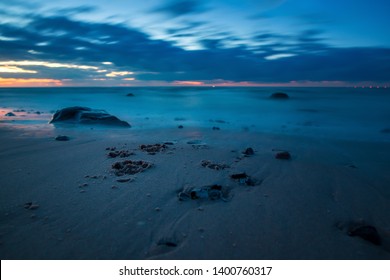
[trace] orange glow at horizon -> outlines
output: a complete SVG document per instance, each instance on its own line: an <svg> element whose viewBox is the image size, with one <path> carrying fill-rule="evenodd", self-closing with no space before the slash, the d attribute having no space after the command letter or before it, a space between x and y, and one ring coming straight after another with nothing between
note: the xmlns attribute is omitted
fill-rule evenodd
<svg viewBox="0 0 390 280"><path fill-rule="evenodd" d="M197 86L204 85L204 82L196 81L174 81L173 84L176 85L182 85L193 86Z"/></svg>
<svg viewBox="0 0 390 280"><path fill-rule="evenodd" d="M53 79L47 79L33 78L29 79L17 78L1 78L0 76L0 87L30 87L28 86L36 87L43 86L41 87L50 86L61 86L63 85L62 81Z"/></svg>

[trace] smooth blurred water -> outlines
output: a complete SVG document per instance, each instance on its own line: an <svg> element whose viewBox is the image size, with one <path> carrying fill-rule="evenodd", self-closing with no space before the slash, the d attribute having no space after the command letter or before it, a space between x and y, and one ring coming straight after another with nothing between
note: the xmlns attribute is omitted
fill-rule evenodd
<svg viewBox="0 0 390 280"><path fill-rule="evenodd" d="M160 87L143 88L0 88L0 125L32 127L52 127L47 123L55 110L70 106L85 106L97 109L102 109L132 124L132 130L174 127L178 126L211 128L216 125L222 129L278 133L340 139L352 139L382 141L390 141L390 133L384 133L380 131L390 128L390 89L318 88L230 88L176 87L172 88ZM287 100L275 100L268 98L271 94L280 91L285 92L291 97ZM5 117L4 114L16 110L23 110L27 112L16 112L17 117ZM131 92L135 97L125 96Z"/></svg>

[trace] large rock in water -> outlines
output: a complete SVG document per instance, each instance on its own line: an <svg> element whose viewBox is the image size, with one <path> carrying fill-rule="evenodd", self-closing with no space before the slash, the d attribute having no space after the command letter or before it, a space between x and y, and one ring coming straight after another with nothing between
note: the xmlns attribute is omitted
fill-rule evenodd
<svg viewBox="0 0 390 280"><path fill-rule="evenodd" d="M82 107L77 106L73 107L69 107L56 111L49 123L76 123L90 125L104 125L126 127L130 127L130 124L125 121L123 121L114 116L107 113L106 111L93 109L86 107Z"/></svg>
<svg viewBox="0 0 390 280"><path fill-rule="evenodd" d="M286 93L280 92L275 92L277 93L273 93L270 97L272 99L281 99L286 100L284 99L289 99L289 97Z"/></svg>

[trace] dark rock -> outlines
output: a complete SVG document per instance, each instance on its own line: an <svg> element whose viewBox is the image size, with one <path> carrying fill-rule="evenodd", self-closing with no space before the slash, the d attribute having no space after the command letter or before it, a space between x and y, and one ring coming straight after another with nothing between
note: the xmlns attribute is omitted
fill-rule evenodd
<svg viewBox="0 0 390 280"><path fill-rule="evenodd" d="M279 99L284 100L289 98L289 96L285 93L279 92L275 92L277 93L273 93L270 97L272 99Z"/></svg>
<svg viewBox="0 0 390 280"><path fill-rule="evenodd" d="M225 164L212 163L211 161L206 160L202 160L201 164L204 168L205 167L216 170L222 170L226 168L230 168L230 166Z"/></svg>
<svg viewBox="0 0 390 280"><path fill-rule="evenodd" d="M55 137L55 140L58 141L68 141L71 139L67 136L63 135L57 135L59 136Z"/></svg>
<svg viewBox="0 0 390 280"><path fill-rule="evenodd" d="M376 245L381 245L381 238L375 227L367 225L365 226L361 226L353 228L348 231L348 235L351 236L357 236Z"/></svg>
<svg viewBox="0 0 390 280"><path fill-rule="evenodd" d="M154 164L144 161L141 160L137 161L125 160L125 161L113 163L111 168L115 170L115 175L117 176L121 176L127 174L132 175L143 172L147 169L152 167L153 165Z"/></svg>
<svg viewBox="0 0 390 280"><path fill-rule="evenodd" d="M246 149L243 153L244 155L249 156L254 155L254 150L250 147Z"/></svg>
<svg viewBox="0 0 390 280"><path fill-rule="evenodd" d="M56 111L49 123L73 123L91 125L104 125L126 127L130 127L130 124L124 121L120 120L116 117L107 113L106 111L93 109L86 107L82 107L77 106L73 107L69 107Z"/></svg>
<svg viewBox="0 0 390 280"><path fill-rule="evenodd" d="M24 204L24 208L27 209L32 205L32 202L28 202Z"/></svg>
<svg viewBox="0 0 390 280"><path fill-rule="evenodd" d="M129 93L125 96L129 97L133 97L136 96L132 93Z"/></svg>
<svg viewBox="0 0 390 280"><path fill-rule="evenodd" d="M118 179L115 181L122 183L128 182L134 180L131 178L125 178L123 179Z"/></svg>
<svg viewBox="0 0 390 280"><path fill-rule="evenodd" d="M254 186L256 185L256 181L254 180L249 176L245 173L236 173L238 174L234 174L230 175L231 179L236 180L238 180L239 184L250 186Z"/></svg>
<svg viewBox="0 0 390 280"><path fill-rule="evenodd" d="M212 130L220 130L220 128L218 127L214 127L216 126L212 127Z"/></svg>
<svg viewBox="0 0 390 280"><path fill-rule="evenodd" d="M30 210L35 210L39 208L39 205L38 204L34 204L31 202L26 203L24 204L24 208Z"/></svg>
<svg viewBox="0 0 390 280"><path fill-rule="evenodd" d="M212 185L200 187L185 189L182 191L178 193L178 196L179 200L183 201L188 200L220 200L220 199L226 201L229 197L229 191L225 188L219 185L215 184L216 185Z"/></svg>
<svg viewBox="0 0 390 280"><path fill-rule="evenodd" d="M119 150L121 151L114 150L116 151L111 151L106 155L111 158L122 157L120 158L129 157L130 155L134 155L134 153L127 150Z"/></svg>
<svg viewBox="0 0 390 280"><path fill-rule="evenodd" d="M54 140L59 141L69 141L70 139L68 136L64 135L59 135L55 138L54 139Z"/></svg>
<svg viewBox="0 0 390 280"><path fill-rule="evenodd" d="M150 154L155 154L155 153L164 151L168 148L167 145L163 144L151 144L147 145L143 144L138 147L143 151L148 152Z"/></svg>
<svg viewBox="0 0 390 280"><path fill-rule="evenodd" d="M184 128L183 125L179 125L178 127L179 129L183 129Z"/></svg>
<svg viewBox="0 0 390 280"><path fill-rule="evenodd" d="M162 246L172 247L176 247L179 245L175 242L171 241L159 241L157 245Z"/></svg>
<svg viewBox="0 0 390 280"><path fill-rule="evenodd" d="M35 114L40 115L42 113L40 111L36 111Z"/></svg>
<svg viewBox="0 0 390 280"><path fill-rule="evenodd" d="M275 156L276 159L280 159L287 160L291 159L291 156L289 152L287 151L281 151L283 152L278 152Z"/></svg>
<svg viewBox="0 0 390 280"><path fill-rule="evenodd" d="M9 112L4 115L5 116L10 117L15 116L17 115L13 114L15 113Z"/></svg>

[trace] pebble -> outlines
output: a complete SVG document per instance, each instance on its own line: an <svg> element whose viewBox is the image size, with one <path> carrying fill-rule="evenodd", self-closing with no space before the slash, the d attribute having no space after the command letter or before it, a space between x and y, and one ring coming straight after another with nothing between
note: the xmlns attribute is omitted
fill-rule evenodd
<svg viewBox="0 0 390 280"><path fill-rule="evenodd" d="M249 156L254 155L254 151L253 148L249 147L243 152L244 155Z"/></svg>
<svg viewBox="0 0 390 280"><path fill-rule="evenodd" d="M85 190L81 190L80 193L85 193L86 191Z"/></svg>
<svg viewBox="0 0 390 280"><path fill-rule="evenodd" d="M37 204L33 204L27 209L31 210L35 210L39 208L39 205Z"/></svg>
<svg viewBox="0 0 390 280"><path fill-rule="evenodd" d="M362 226L351 229L348 231L348 235L351 236L357 236L373 244L378 246L381 245L381 238L377 230L374 226L366 225L364 226Z"/></svg>
<svg viewBox="0 0 390 280"><path fill-rule="evenodd" d="M288 160L291 159L291 156L289 152L287 151L284 151L277 153L275 156L276 159Z"/></svg>
<svg viewBox="0 0 390 280"><path fill-rule="evenodd" d="M161 208L157 207L153 210L155 210L157 212L161 211Z"/></svg>

